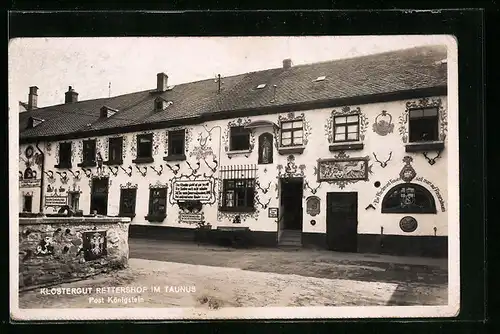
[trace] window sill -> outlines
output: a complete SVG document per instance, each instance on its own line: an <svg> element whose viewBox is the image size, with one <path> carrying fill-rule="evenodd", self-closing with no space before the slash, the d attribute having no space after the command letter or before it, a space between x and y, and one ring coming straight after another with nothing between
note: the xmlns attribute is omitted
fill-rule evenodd
<svg viewBox="0 0 500 334"><path fill-rule="evenodd" d="M140 157L142 158L137 158L133 160L132 159L132 163L141 164L146 163L150 163L154 162L154 158L150 157Z"/></svg>
<svg viewBox="0 0 500 334"><path fill-rule="evenodd" d="M186 160L186 155L184 154L180 154L178 155L170 155L163 157L163 160L166 161L181 161Z"/></svg>
<svg viewBox="0 0 500 334"><path fill-rule="evenodd" d="M251 150L231 150L233 151L228 151L227 154L230 157L241 155L245 155L248 156L251 152Z"/></svg>
<svg viewBox="0 0 500 334"><path fill-rule="evenodd" d="M343 143L339 143L331 144L329 147L329 151L331 152L353 150L363 150L364 146L365 145L361 142L341 142Z"/></svg>
<svg viewBox="0 0 500 334"><path fill-rule="evenodd" d="M166 215L164 214L162 215L149 215L145 216L145 219L150 222L163 222L166 217Z"/></svg>
<svg viewBox="0 0 500 334"><path fill-rule="evenodd" d="M123 164L123 160L107 160L109 161L104 161L103 164L106 165L121 165Z"/></svg>
<svg viewBox="0 0 500 334"><path fill-rule="evenodd" d="M278 152L280 155L295 154L302 154L305 149L305 146L291 146L289 147L280 147L278 148Z"/></svg>
<svg viewBox="0 0 500 334"><path fill-rule="evenodd" d="M132 219L137 215L134 213L120 213L119 212L118 217L127 217Z"/></svg>
<svg viewBox="0 0 500 334"><path fill-rule="evenodd" d="M96 162L94 161L83 161L80 163L76 165L79 167L93 167L97 166Z"/></svg>
<svg viewBox="0 0 500 334"><path fill-rule="evenodd" d="M242 213L248 213L255 212L255 208L239 207L219 207L219 211L223 212Z"/></svg>
<svg viewBox="0 0 500 334"><path fill-rule="evenodd" d="M405 145L405 151L408 152L417 152L432 151L443 150L444 148L444 142L442 141L431 141L427 142L417 142L409 143Z"/></svg>
<svg viewBox="0 0 500 334"><path fill-rule="evenodd" d="M55 167L53 168L64 169L70 169L72 168L72 164L58 164L53 166Z"/></svg>

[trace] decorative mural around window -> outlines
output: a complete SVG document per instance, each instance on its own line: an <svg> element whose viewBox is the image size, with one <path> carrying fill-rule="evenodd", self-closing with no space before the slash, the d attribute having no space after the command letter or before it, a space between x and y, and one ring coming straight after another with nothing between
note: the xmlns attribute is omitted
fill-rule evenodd
<svg viewBox="0 0 500 334"><path fill-rule="evenodd" d="M332 184L337 184L341 190L347 185L361 181L369 181L369 176L372 172L372 165L369 165L370 156L350 158L343 150L339 154L335 155L333 159L318 159L317 176L317 182L326 182Z"/></svg>
<svg viewBox="0 0 500 334"><path fill-rule="evenodd" d="M104 138L102 138L102 156L105 161L109 161L109 144L110 138L122 138L122 159L124 162L126 154L128 143L128 137L127 135L117 134L119 135L115 135Z"/></svg>
<svg viewBox="0 0 500 334"><path fill-rule="evenodd" d="M163 151L165 155L169 155L168 148L168 133L171 132L175 131L184 130L185 132L185 139L184 146L185 154L187 155L190 151L190 145L192 141L193 135L193 130L191 127L177 126L179 127L174 127L170 128L169 127L167 131L163 131L159 134L160 138L160 142L163 143Z"/></svg>
<svg viewBox="0 0 500 334"><path fill-rule="evenodd" d="M275 146L278 151L281 146L280 133L282 127L282 123L286 122L295 121L302 121L303 125L303 130L302 145L300 146L306 146L308 142L312 129L310 122L306 118L304 113L296 114L294 112L290 112L286 114L282 114L278 116L278 127L274 127L273 131L275 139Z"/></svg>
<svg viewBox="0 0 500 334"><path fill-rule="evenodd" d="M409 112L411 109L438 108L439 130L439 140L444 141L447 135L447 127L448 123L447 118L447 111L444 107L441 98L430 98L426 97L418 100L413 100L406 102L406 108L403 113L403 114L399 116L399 128L398 130L403 142L404 143L408 143L409 137L409 130L408 126L409 120Z"/></svg>
<svg viewBox="0 0 500 334"><path fill-rule="evenodd" d="M361 108L359 107L352 109L348 105L339 110L335 109L331 112L329 117L326 122L324 127L327 138L329 143L331 144L335 143L334 132L334 120L336 116L350 116L359 115L359 140L362 141L364 140L367 128L369 123L366 115L361 112Z"/></svg>
<svg viewBox="0 0 500 334"><path fill-rule="evenodd" d="M227 126L222 137L222 143L225 149L225 152L231 152L231 128L238 127L243 127L251 123L251 118L238 118L238 119L228 122ZM254 148L255 144L255 135L253 130L249 129L248 131L249 135L249 146L248 153L252 152Z"/></svg>
<svg viewBox="0 0 500 334"><path fill-rule="evenodd" d="M151 132L153 131L143 131L145 132L135 133L131 136L130 150L132 158L132 159L136 159L137 157L137 136L140 135L152 134L152 155L154 156L158 154L158 151L160 147L160 136L158 132L157 131Z"/></svg>

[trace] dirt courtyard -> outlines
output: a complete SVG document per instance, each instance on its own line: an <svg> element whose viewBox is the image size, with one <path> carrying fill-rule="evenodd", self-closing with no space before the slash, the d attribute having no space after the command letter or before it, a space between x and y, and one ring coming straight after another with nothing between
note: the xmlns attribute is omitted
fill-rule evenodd
<svg viewBox="0 0 500 334"><path fill-rule="evenodd" d="M130 239L130 257L137 258L201 265L236 268L245 270L283 274L293 274L308 277L372 282L391 283L398 284L396 289L387 305L446 305L448 298L448 288L447 259L388 256L386 255L343 253L321 250L302 249L296 250L273 248L238 249L189 243L143 239Z"/></svg>
<svg viewBox="0 0 500 334"><path fill-rule="evenodd" d="M92 287L94 292L83 295L62 295L41 294L39 289L19 294L20 308L161 307L198 307L215 309L222 307L295 306L404 305L447 305L447 259L406 258L377 255L351 254L314 250L248 249L238 249L165 241L130 239L130 258L129 268L121 271L55 287ZM147 287L148 291L133 294L95 293L97 287L133 287ZM160 289L155 292L153 287Z"/></svg>

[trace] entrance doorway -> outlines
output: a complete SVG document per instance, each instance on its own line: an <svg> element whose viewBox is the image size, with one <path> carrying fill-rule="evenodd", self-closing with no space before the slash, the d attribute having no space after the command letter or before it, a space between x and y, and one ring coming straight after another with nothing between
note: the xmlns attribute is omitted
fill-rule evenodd
<svg viewBox="0 0 500 334"><path fill-rule="evenodd" d="M282 215L281 219L280 230L291 230L302 231L303 217L302 199L303 197L303 178L281 178L281 187L280 191L281 195L280 204Z"/></svg>
<svg viewBox="0 0 500 334"><path fill-rule="evenodd" d="M103 178L95 178L92 180L91 199L90 210L90 214L97 210L97 214L103 215L107 215L108 197L108 181L109 181L107 177Z"/></svg>
<svg viewBox="0 0 500 334"><path fill-rule="evenodd" d="M358 196L357 192L329 192L327 195L327 213L326 217L327 221L327 244L329 249L331 250L343 252L357 252L357 209Z"/></svg>

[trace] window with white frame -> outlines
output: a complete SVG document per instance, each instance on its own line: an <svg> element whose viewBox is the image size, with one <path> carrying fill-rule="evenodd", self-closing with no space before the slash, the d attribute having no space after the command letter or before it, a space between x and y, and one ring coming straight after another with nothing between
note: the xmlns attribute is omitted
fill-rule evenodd
<svg viewBox="0 0 500 334"><path fill-rule="evenodd" d="M303 126L303 120L296 120L292 121L281 122L281 134L280 143L282 147L299 146L303 145L303 133L304 135Z"/></svg>
<svg viewBox="0 0 500 334"><path fill-rule="evenodd" d="M354 114L356 115L335 116L333 120L334 124L333 123L334 135L334 142L340 142L359 141L359 124L360 120L358 114Z"/></svg>

